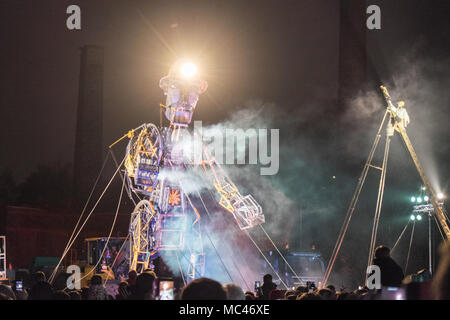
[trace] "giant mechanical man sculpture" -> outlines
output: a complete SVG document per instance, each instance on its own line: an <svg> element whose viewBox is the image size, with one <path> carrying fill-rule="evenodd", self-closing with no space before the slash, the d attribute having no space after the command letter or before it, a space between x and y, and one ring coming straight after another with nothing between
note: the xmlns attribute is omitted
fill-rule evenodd
<svg viewBox="0 0 450 320"><path fill-rule="evenodd" d="M160 80L160 87L166 96L166 105L161 105L165 110L164 114L170 124L166 127L158 127L153 124L144 124L128 133L130 139L127 147L125 160L126 174L129 189L139 200L131 216L129 229L130 241L130 270L135 270L139 273L152 266L153 261L164 251L168 254L172 254L179 261L179 265L185 265L184 270L179 270L190 280L203 276L205 268L205 253L203 249L202 232L200 225L201 217L181 179L176 179L190 166L183 154L183 148L175 148L180 142L180 136L187 131L200 95L206 91L208 83L198 77L196 67L190 63L179 61L173 65L168 74ZM217 191L219 204L232 214L242 231L264 222L264 216L260 206L251 195L242 196L220 165L208 151L207 147L203 144L201 166L205 173L204 177Z"/></svg>

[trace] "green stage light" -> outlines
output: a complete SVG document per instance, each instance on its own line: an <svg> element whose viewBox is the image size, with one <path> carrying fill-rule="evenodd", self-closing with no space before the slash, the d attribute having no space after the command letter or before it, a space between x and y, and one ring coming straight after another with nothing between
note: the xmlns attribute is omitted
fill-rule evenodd
<svg viewBox="0 0 450 320"><path fill-rule="evenodd" d="M415 197L411 197L411 202L413 202L413 204L416 200L416 198Z"/></svg>

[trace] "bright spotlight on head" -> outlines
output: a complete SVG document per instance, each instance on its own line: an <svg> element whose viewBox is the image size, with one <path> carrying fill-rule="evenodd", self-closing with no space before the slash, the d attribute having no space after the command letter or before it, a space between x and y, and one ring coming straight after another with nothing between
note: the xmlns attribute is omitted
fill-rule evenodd
<svg viewBox="0 0 450 320"><path fill-rule="evenodd" d="M416 198L415 197L411 197L411 202L413 202L413 204L416 200Z"/></svg>
<svg viewBox="0 0 450 320"><path fill-rule="evenodd" d="M421 203L422 202L422 198L420 197L418 197L417 200L418 203Z"/></svg>
<svg viewBox="0 0 450 320"><path fill-rule="evenodd" d="M410 217L410 220L414 221L416 217L415 216L413 213Z"/></svg>
<svg viewBox="0 0 450 320"><path fill-rule="evenodd" d="M424 199L425 202L428 202L429 201L429 197L427 196L425 196Z"/></svg>
<svg viewBox="0 0 450 320"><path fill-rule="evenodd" d="M416 219L419 221L422 220L422 216L421 215L417 215Z"/></svg>
<svg viewBox="0 0 450 320"><path fill-rule="evenodd" d="M189 78L194 76L197 72L197 67L192 63L188 62L181 64L180 72L182 76Z"/></svg>

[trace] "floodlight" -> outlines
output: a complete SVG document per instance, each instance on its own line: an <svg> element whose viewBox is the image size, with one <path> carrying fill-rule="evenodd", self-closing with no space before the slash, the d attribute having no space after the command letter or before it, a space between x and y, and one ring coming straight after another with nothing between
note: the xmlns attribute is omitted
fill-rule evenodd
<svg viewBox="0 0 450 320"><path fill-rule="evenodd" d="M413 204L416 200L416 198L415 197L411 197L411 202L413 202Z"/></svg>
<svg viewBox="0 0 450 320"><path fill-rule="evenodd" d="M188 78L193 77L197 72L197 68L193 63L187 62L181 65L180 71L181 75Z"/></svg>
<svg viewBox="0 0 450 320"><path fill-rule="evenodd" d="M416 219L419 221L422 220L422 216L421 215L417 215Z"/></svg>
<svg viewBox="0 0 450 320"><path fill-rule="evenodd" d="M416 217L415 216L413 213L410 217L410 220L414 221Z"/></svg>

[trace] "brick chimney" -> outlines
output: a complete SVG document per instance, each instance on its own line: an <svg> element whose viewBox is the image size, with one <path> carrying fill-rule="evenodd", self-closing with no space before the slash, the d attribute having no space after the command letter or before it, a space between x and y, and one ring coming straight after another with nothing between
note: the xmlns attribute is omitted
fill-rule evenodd
<svg viewBox="0 0 450 320"><path fill-rule="evenodd" d="M340 19L339 42L339 72L338 107L341 111L345 110L348 102L351 98L358 94L358 92L365 89L367 84L367 63L366 40L366 10L367 6L365 1L344 0L340 0Z"/></svg>
<svg viewBox="0 0 450 320"><path fill-rule="evenodd" d="M101 168L103 155L102 131L103 127L103 86L104 54L103 47L88 45L81 48L78 107L74 162L74 177L73 181L74 193L74 205L78 206L86 200L98 174Z"/></svg>

